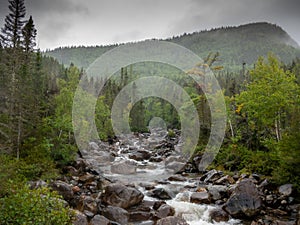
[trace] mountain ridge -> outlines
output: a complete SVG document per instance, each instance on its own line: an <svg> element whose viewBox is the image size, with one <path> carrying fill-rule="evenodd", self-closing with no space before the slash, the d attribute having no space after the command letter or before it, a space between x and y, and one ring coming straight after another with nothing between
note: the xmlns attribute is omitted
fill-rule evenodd
<svg viewBox="0 0 300 225"><path fill-rule="evenodd" d="M220 54L220 64L224 66L227 69L234 69L244 63L251 65L257 60L258 56L265 56L270 52L272 52L279 57L279 59L287 63L300 56L300 48L298 43L290 37L291 36L278 25L265 22L257 22L235 26L223 27L189 33L185 33L181 35L165 39L152 39L173 42L189 49L201 57L205 57L212 52ZM46 55L54 57L61 63L65 65L69 65L73 63L77 66L83 68L87 68L93 61L106 52L120 45L123 45L139 43L149 40L149 39L143 41L109 45L85 46L60 47L50 51L45 52Z"/></svg>

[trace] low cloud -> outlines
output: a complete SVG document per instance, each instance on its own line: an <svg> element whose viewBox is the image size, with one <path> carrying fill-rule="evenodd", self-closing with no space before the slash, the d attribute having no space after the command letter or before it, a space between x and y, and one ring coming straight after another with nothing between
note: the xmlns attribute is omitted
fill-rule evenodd
<svg viewBox="0 0 300 225"><path fill-rule="evenodd" d="M153 38L163 38L170 37L181 34L185 32L191 32L214 28L222 26L233 26L253 22L264 21L278 24L290 34L296 41L300 42L300 31L299 27L300 15L299 11L300 5L300 0L225 0L163 0L90 0L86 1L78 0L25 0L27 11L27 16L32 15L38 31L39 46L43 49L69 45L96 45L117 43ZM8 13L8 1L0 0L0 8L1 18L0 25L3 27L5 15Z"/></svg>

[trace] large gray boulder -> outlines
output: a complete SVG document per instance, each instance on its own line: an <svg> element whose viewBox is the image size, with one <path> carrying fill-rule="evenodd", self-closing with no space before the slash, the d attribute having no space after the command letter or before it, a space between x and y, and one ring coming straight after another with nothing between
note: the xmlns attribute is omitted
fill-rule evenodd
<svg viewBox="0 0 300 225"><path fill-rule="evenodd" d="M230 197L223 207L224 210L232 216L236 218L240 218L251 217L255 216L260 210L262 206L262 200L260 197L259 192L256 186L251 179L245 179L238 183L235 189Z"/></svg>
<svg viewBox="0 0 300 225"><path fill-rule="evenodd" d="M74 218L72 222L74 222L71 224L76 225L88 225L88 221L86 215L81 212L77 210L74 210Z"/></svg>
<svg viewBox="0 0 300 225"><path fill-rule="evenodd" d="M164 204L160 206L157 210L156 216L161 219L161 218L165 218L169 216L174 216L175 214L175 209L173 207L166 204Z"/></svg>
<svg viewBox="0 0 300 225"><path fill-rule="evenodd" d="M111 173L118 174L122 174L126 175L135 174L136 172L137 167L135 163L130 161L124 160L126 161L117 162L112 165L111 166Z"/></svg>
<svg viewBox="0 0 300 225"><path fill-rule="evenodd" d="M50 184L50 187L54 190L58 192L59 194L63 196L63 197L66 201L70 201L74 196L74 193L72 189L72 186L62 181L54 181L54 182Z"/></svg>
<svg viewBox="0 0 300 225"><path fill-rule="evenodd" d="M203 204L210 204L211 200L210 194L208 192L204 191L202 192L195 192L191 194L191 196L190 200L192 203Z"/></svg>
<svg viewBox="0 0 300 225"><path fill-rule="evenodd" d="M102 210L102 215L109 219L110 220L118 223L122 225L128 225L129 218L129 214L125 209L118 207L110 206L108 206Z"/></svg>
<svg viewBox="0 0 300 225"><path fill-rule="evenodd" d="M107 204L110 205L120 207L126 209L130 207L138 204L142 202L144 196L140 191L135 188L124 186L126 185L118 184L110 184L105 188L105 192L102 195L102 201Z"/></svg>
<svg viewBox="0 0 300 225"><path fill-rule="evenodd" d="M91 225L111 225L110 221L106 218L104 216L98 215L96 215L91 219L90 224Z"/></svg>
<svg viewBox="0 0 300 225"><path fill-rule="evenodd" d="M220 222L225 221L225 222L229 220L229 215L223 210L219 208L216 208L212 210L209 213L209 215L213 221L218 222Z"/></svg>
<svg viewBox="0 0 300 225"><path fill-rule="evenodd" d="M283 196L290 196L292 194L293 190L293 185L291 184L283 184L285 185L281 185L278 189L279 194Z"/></svg>

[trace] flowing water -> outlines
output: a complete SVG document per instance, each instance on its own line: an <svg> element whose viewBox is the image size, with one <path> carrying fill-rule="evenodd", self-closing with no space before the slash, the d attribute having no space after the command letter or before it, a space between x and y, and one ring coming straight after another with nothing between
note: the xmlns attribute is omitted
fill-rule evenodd
<svg viewBox="0 0 300 225"><path fill-rule="evenodd" d="M190 200L191 190L195 190L197 187L197 179L189 178L185 181L171 181L165 182L167 178L174 174L177 168L173 169L167 168L166 161L173 157L175 164L180 158L175 150L171 153L158 155L158 157L162 157L162 160L153 161L145 160L141 160L137 161L129 157L132 153L138 152L139 150L148 151L152 154L154 148L165 141L168 133L164 130L156 130L148 135L133 135L120 138L120 141L115 144L113 150L109 150L114 152L114 159L108 162L96 157L92 152L90 153L86 152L86 158L90 159L95 168L105 176L113 180L126 183L134 183L145 196L144 200L159 200L149 196L148 191L143 187L145 183L153 185L156 188L162 188L169 192L172 198L172 199L165 202L174 208L177 216L184 218L190 225L207 225L211 224L224 225L231 225L242 224L240 220L232 219L226 222L216 222L212 221L209 215L210 210L217 208L219 206L213 205L199 204L191 203ZM124 162L129 163L124 167L120 166L120 170L118 173L114 173L112 167ZM177 140L174 150L178 146L181 144Z"/></svg>

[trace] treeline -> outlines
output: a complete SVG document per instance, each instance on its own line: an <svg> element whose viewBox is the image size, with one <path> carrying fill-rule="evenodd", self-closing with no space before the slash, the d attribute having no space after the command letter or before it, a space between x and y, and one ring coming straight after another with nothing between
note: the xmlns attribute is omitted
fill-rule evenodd
<svg viewBox="0 0 300 225"><path fill-rule="evenodd" d="M266 57L259 57L252 69L247 69L244 64L238 72L227 72L223 70L218 59L219 53L208 55L200 66L209 66L214 72L224 93L227 109L227 130L223 145L212 166L232 173L257 173L270 177L270 179L279 184L286 183L293 183L300 191L300 173L298 165L300 164L300 85L300 59L296 58L292 63L286 64L280 61L277 56L271 53ZM114 99L125 86L132 82L132 87L134 92L134 80L149 75L146 71L152 71L152 75L162 75L174 81L190 95L197 109L201 126L198 147L196 154L201 154L208 140L210 133L210 109L205 95L200 87L186 74L190 71L181 72L169 66L148 63L143 65L139 64L132 65L127 68L123 68L111 79L107 82L101 97L108 109L111 109ZM180 129L180 119L176 110L171 104L162 99L156 98L147 98L140 101L132 107L130 115L130 122L132 131L144 132L153 117L162 117L170 131L175 128ZM197 75L202 76L201 72Z"/></svg>
<svg viewBox="0 0 300 225"><path fill-rule="evenodd" d="M220 84L223 86L227 103L228 121L227 134L222 148L215 161L213 166L225 170L234 172L255 173L262 174L269 177L274 181L278 183L293 183L300 191L300 172L299 168L300 160L300 144L299 140L300 128L300 69L299 71L300 61L297 57L291 64L285 64L279 61L275 55L270 54L267 58L260 57L255 64L254 68L246 71L243 69L237 74L223 77L219 75Z"/></svg>
<svg viewBox="0 0 300 225"><path fill-rule="evenodd" d="M26 18L26 10L24 0L8 0L9 13L6 17L4 26L1 30L0 39L0 167L0 224L71 224L71 213L64 205L58 195L46 188L30 190L27 185L27 181L40 179L47 180L58 177L61 166L73 161L76 150L72 136L64 126L64 112L68 115L69 111L62 111L65 107L65 103L60 96L64 86L63 81L67 82L69 77L77 77L77 83L82 72L73 66L65 68L52 58L43 55L39 50L35 49L37 31L35 27L33 17Z"/></svg>
<svg viewBox="0 0 300 225"><path fill-rule="evenodd" d="M221 62L225 69L230 71L230 72L239 70L243 63L246 63L246 67L252 67L259 55L267 57L268 52L272 52L278 56L280 60L286 63L291 63L293 59L300 56L300 52L298 44L280 27L274 24L262 22L260 23L254 23L243 25L236 27L226 27L218 28L207 31L196 32L166 39L165 41L176 43L185 47L201 57L204 58L211 52L219 52ZM55 58L61 63L69 66L72 61L76 66L86 68L95 60L107 51L113 49L117 45L107 45L109 46L79 47L65 47L47 51L46 54ZM136 44L134 43L125 43L128 44Z"/></svg>

